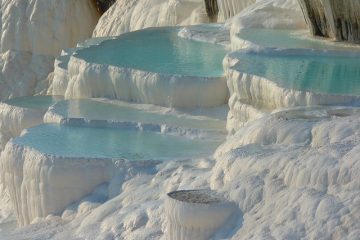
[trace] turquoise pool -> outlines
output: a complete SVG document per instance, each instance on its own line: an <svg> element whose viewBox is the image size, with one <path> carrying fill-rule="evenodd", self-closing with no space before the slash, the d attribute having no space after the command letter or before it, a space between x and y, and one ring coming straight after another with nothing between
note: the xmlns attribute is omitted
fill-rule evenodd
<svg viewBox="0 0 360 240"><path fill-rule="evenodd" d="M193 140L189 138L165 135L154 133L123 129L99 128L76 127L70 126L63 126L55 124L44 124L28 129L26 134L12 140L14 143L31 147L43 153L68 157L108 158L117 159L140 160L168 160L210 156L222 142L207 140Z"/></svg>
<svg viewBox="0 0 360 240"><path fill-rule="evenodd" d="M165 27L163 28L152 28L123 34L115 39L104 41L96 46L77 51L76 56L89 62L103 64L146 71L172 75L177 74L186 76L205 77L218 77L223 76L223 72L222 61L227 52L224 47L214 44L194 41L178 37L177 34L180 28L175 28Z"/></svg>
<svg viewBox="0 0 360 240"><path fill-rule="evenodd" d="M249 52L234 53L239 62L234 68L241 72L266 78L276 83L280 86L285 88L320 93L360 96L360 65L359 56L340 56L330 55L322 53L318 54L312 52L309 54L303 54L299 53L295 54L274 52L273 53Z"/></svg>
<svg viewBox="0 0 360 240"><path fill-rule="evenodd" d="M168 113L160 110L154 111L144 108L139 105L122 102L116 102L96 100L86 99L80 100L69 100L58 102L54 107L55 112L66 118L84 118L90 120L103 120L127 122L136 122L156 124L165 124L169 126L203 129L210 130L225 131L225 120L222 120L205 116L194 116L186 114L176 113Z"/></svg>
<svg viewBox="0 0 360 240"><path fill-rule="evenodd" d="M39 109L46 109L57 102L62 100L63 98L64 97L56 96L31 96L27 97L20 97L11 99L3 102L10 105L24 108Z"/></svg>
<svg viewBox="0 0 360 240"><path fill-rule="evenodd" d="M280 29L250 29L242 29L238 35L241 39L249 41L253 43L262 47L269 48L280 48L287 49L291 48L296 49L308 49L329 50L333 50L354 51L352 50L360 51L360 46L336 42L334 42L320 38L311 37L309 31L300 31Z"/></svg>

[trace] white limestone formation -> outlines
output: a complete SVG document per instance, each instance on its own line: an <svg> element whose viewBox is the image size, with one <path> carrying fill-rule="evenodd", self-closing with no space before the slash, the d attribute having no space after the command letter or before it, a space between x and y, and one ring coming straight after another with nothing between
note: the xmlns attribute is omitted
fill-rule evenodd
<svg viewBox="0 0 360 240"><path fill-rule="evenodd" d="M277 109L301 106L331 105L332 104L359 104L360 97L353 95L332 94L328 93L321 93L309 90L298 90L282 86L273 81L263 77L250 74L237 69L242 59L237 56L237 52L233 52L224 59L224 66L227 78L230 95L229 105L230 109L228 116L227 128L230 133L234 133L242 127L244 123L262 116L265 112L270 112ZM290 54L304 54L303 50L294 50L290 51L284 50L273 52L274 56L280 52L287 52ZM269 63L268 68L271 68L271 63ZM326 54L318 52L317 54ZM286 69L278 69L281 71ZM287 77L291 78L291 74ZM267 50L268 53L272 51ZM290 71L291 67L289 66Z"/></svg>
<svg viewBox="0 0 360 240"><path fill-rule="evenodd" d="M48 86L47 77L49 73L53 70L53 57L38 55L22 51L7 51L7 52L0 54L0 100L5 100L11 98L32 95L46 91Z"/></svg>
<svg viewBox="0 0 360 240"><path fill-rule="evenodd" d="M93 30L98 20L99 16L95 7L91 1L87 0L65 0L61 1L55 0L32 0L28 1L18 0L5 0L1 2L1 39L0 46L3 53L9 50L15 50L28 51L37 54L43 55L56 56L65 48L74 47L76 43L90 37Z"/></svg>
<svg viewBox="0 0 360 240"><path fill-rule="evenodd" d="M150 27L170 26L179 25L186 25L204 23L208 22L209 20L206 14L205 5L203 0L125 0L123 1L117 1L100 19L93 33L93 37L112 36L116 36L122 33L128 32Z"/></svg>
<svg viewBox="0 0 360 240"><path fill-rule="evenodd" d="M12 204L16 214L19 226L30 224L33 220L37 218L59 213L65 209L68 205L80 199L89 193L99 185L110 180L111 177L112 161L108 159L64 158L66 157L45 154L28 147L9 142L2 153L0 158L2 174L1 181L5 183L10 195Z"/></svg>
<svg viewBox="0 0 360 240"><path fill-rule="evenodd" d="M126 101L132 101L170 107L208 107L221 106L227 102L228 92L226 86L226 80L222 77L196 77L177 75L169 75L119 67L103 64L89 63L73 55L70 59L68 71L69 81L66 88L65 99L78 98L88 98L101 97L113 99L120 99ZM54 88L52 94L59 94L60 92Z"/></svg>
<svg viewBox="0 0 360 240"><path fill-rule="evenodd" d="M218 5L219 9L218 18L218 22L223 22L230 18L234 17L238 14L243 10L257 1L255 0L217 0Z"/></svg>
<svg viewBox="0 0 360 240"><path fill-rule="evenodd" d="M14 106L4 103L0 103L0 150L4 148L7 142L12 138L19 136L24 129L38 125L43 123L43 117L47 109L31 109Z"/></svg>

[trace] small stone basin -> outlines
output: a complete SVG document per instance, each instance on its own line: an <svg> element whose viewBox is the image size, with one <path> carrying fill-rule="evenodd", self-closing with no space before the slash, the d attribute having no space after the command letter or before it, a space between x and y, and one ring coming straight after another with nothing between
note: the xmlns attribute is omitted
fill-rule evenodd
<svg viewBox="0 0 360 240"><path fill-rule="evenodd" d="M183 190L172 192L167 194L165 205L165 210L168 220L167 239L178 240L192 239L203 240L208 239L229 219L236 208L235 204L228 201L214 192L209 190Z"/></svg>

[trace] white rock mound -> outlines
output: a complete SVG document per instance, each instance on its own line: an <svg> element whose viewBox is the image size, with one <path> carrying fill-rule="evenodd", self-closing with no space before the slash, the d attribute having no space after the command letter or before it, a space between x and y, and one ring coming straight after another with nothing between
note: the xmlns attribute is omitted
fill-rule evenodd
<svg viewBox="0 0 360 240"><path fill-rule="evenodd" d="M93 33L93 37L111 36L115 36L122 33L141 29L151 27L167 26L196 24L208 22L209 20L206 14L205 5L203 0L122 0L115 3L100 19Z"/></svg>
<svg viewBox="0 0 360 240"><path fill-rule="evenodd" d="M38 55L22 51L7 51L7 52L0 54L0 100L3 100L15 97L33 95L45 91L48 85L47 80L47 76L53 69L53 64L54 58L50 56Z"/></svg>
<svg viewBox="0 0 360 240"><path fill-rule="evenodd" d="M14 49L19 50L32 52L36 54L55 56L59 54L62 49L75 46L77 42L89 38L98 20L99 16L92 1L86 0L31 0L27 1L21 0L5 0L1 2L1 52Z"/></svg>

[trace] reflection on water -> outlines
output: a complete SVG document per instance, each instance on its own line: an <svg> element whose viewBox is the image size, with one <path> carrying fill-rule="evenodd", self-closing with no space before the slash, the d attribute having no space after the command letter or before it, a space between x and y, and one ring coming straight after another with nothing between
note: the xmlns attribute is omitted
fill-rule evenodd
<svg viewBox="0 0 360 240"><path fill-rule="evenodd" d="M4 239L7 236L14 230L16 229L16 222L14 221L9 221L11 222L0 223L0 239Z"/></svg>
<svg viewBox="0 0 360 240"><path fill-rule="evenodd" d="M149 131L140 131L123 128L119 129L109 128L93 128L85 127L63 126L55 124L47 124L28 129L26 134L12 140L15 143L28 146L36 149L44 153L70 157L93 157L123 159L134 160L166 160L183 159L195 157L206 157L211 155L220 144L222 140L194 139L183 137L167 135Z"/></svg>
<svg viewBox="0 0 360 240"><path fill-rule="evenodd" d="M179 74L187 76L210 77L216 77L223 76L222 60L226 54L225 48L219 45L209 43L199 42L178 37L177 34L180 28L151 28L147 29L123 34L116 39L102 42L99 46L77 51L77 56L87 61L102 64L106 64L137 69L152 72L168 74Z"/></svg>
<svg viewBox="0 0 360 240"><path fill-rule="evenodd" d="M298 54L262 53L248 52L246 53L238 53L236 54L240 61L235 67L238 71L253 75L260 76L275 82L281 87L298 90L305 90L320 93L348 95L360 96L360 64L358 57L346 56L338 56L323 54L314 55Z"/></svg>

